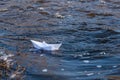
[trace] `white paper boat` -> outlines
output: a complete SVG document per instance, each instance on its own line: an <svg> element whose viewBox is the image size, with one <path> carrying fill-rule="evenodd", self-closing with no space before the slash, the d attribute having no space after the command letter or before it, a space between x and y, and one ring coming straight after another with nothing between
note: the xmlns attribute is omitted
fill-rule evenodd
<svg viewBox="0 0 120 80"><path fill-rule="evenodd" d="M37 41L33 40L31 40L31 41L33 45L36 49L49 50L47 51L59 50L59 49L62 44L63 43L57 44L49 44L44 41L42 42Z"/></svg>

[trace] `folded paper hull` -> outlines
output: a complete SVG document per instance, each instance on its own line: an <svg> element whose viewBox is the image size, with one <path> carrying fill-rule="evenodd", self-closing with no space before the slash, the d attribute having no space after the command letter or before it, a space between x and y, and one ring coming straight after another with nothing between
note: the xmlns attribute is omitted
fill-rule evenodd
<svg viewBox="0 0 120 80"><path fill-rule="evenodd" d="M59 50L59 49L62 44L48 44L45 42L41 42L33 40L31 40L31 41L33 45L36 49L49 50L47 51Z"/></svg>

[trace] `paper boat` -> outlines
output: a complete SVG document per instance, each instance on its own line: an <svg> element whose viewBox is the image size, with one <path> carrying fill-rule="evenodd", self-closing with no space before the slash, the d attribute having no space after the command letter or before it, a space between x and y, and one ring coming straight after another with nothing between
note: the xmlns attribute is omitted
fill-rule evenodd
<svg viewBox="0 0 120 80"><path fill-rule="evenodd" d="M33 40L31 40L31 41L33 45L36 49L47 50L48 51L59 50L59 49L62 44L63 43L57 44L49 44L44 41L42 42L37 41Z"/></svg>

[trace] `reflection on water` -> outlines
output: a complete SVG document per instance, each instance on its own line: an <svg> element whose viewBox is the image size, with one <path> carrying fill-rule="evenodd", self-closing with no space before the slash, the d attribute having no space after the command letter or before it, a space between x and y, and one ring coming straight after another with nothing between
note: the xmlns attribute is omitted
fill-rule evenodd
<svg viewBox="0 0 120 80"><path fill-rule="evenodd" d="M18 56L14 57L18 63L26 68L25 76L25 80L41 80L39 79L46 80L84 80L106 80L107 78L112 79L119 79L120 71L119 73L120 65L120 53L120 34L119 36L120 30L120 14L119 16L120 1L118 0L60 0L7 0L1 0L0 3L0 47L5 48L9 53L13 53ZM62 42L63 44L59 51L50 52L38 51L34 50L33 46L30 41L31 39L41 41L45 41L49 43L58 43Z"/></svg>

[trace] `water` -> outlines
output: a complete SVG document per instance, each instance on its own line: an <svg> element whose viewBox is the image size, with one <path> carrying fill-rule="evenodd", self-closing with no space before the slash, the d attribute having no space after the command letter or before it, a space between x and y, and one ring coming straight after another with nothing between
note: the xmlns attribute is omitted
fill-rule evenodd
<svg viewBox="0 0 120 80"><path fill-rule="evenodd" d="M26 68L25 76L25 80L82 80L104 80L116 78L120 79L119 77L120 73L119 71L120 67L120 53L120 34L119 36L120 30L120 1L118 0L60 0L6 0L1 0L0 3L0 47L6 49L8 53L12 53L16 55L16 60L18 63ZM44 52L36 51L32 50L33 46L30 41L31 39L41 41L45 41L49 43L58 43L62 42L63 44L59 51L51 52Z"/></svg>

